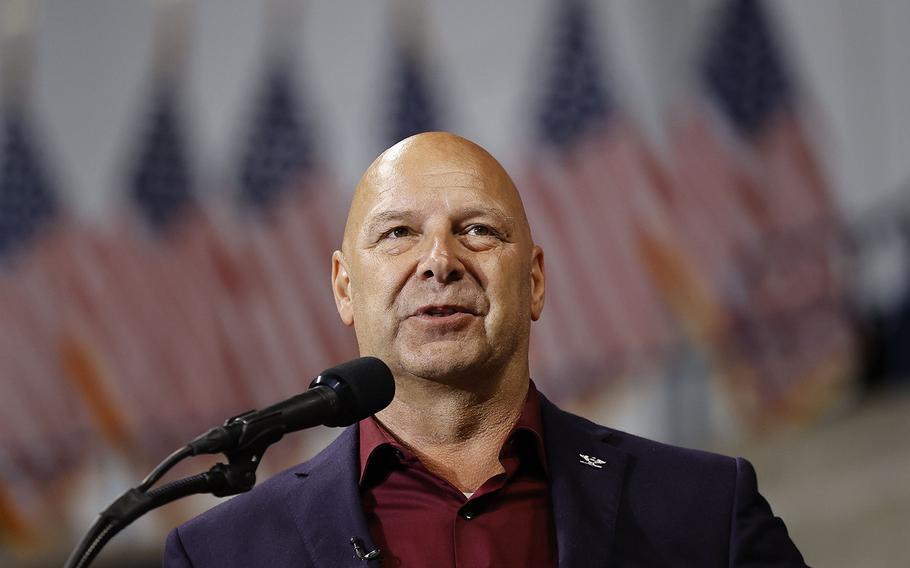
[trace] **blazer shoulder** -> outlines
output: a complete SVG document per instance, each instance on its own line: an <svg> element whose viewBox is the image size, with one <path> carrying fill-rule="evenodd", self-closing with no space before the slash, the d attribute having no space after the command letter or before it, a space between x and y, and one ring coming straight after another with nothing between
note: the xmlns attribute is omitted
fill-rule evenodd
<svg viewBox="0 0 910 568"><path fill-rule="evenodd" d="M598 439L610 446L627 454L635 460L654 460L689 463L725 469L731 477L736 473L736 460L732 457L712 452L679 446L653 440L602 425L559 408L541 395L545 430L555 430L554 435L561 437L573 437L584 436Z"/></svg>
<svg viewBox="0 0 910 568"><path fill-rule="evenodd" d="M194 565L202 558L201 565L217 565L215 555L231 551L234 547L253 541L269 542L295 525L295 511L291 504L307 499L308 484L300 482L311 469L320 465L346 462L347 457L353 454L352 444L356 443L356 428L348 428L331 444L311 459L282 471L254 487L251 491L232 497L184 523L172 531L167 540L165 555L169 557L179 552L193 560Z"/></svg>
<svg viewBox="0 0 910 568"><path fill-rule="evenodd" d="M298 464L279 473L259 484L248 492L231 497L186 522L179 527L181 533L185 535L209 528L223 527L223 522L229 519L252 519L264 514L273 515L279 509L275 506L284 503L288 495L292 490L296 476L294 472L304 464Z"/></svg>
<svg viewBox="0 0 910 568"><path fill-rule="evenodd" d="M274 476L256 487L249 492L232 497L173 529L167 537L164 553L164 567L201 566L238 566L244 563L237 560L247 555L245 543L269 541L288 531L294 524L292 514L285 504L290 497L295 475L292 468Z"/></svg>
<svg viewBox="0 0 910 568"><path fill-rule="evenodd" d="M709 451L670 444L653 440L618 430L610 429L612 435L610 441L618 448L640 458L649 458L663 460L678 461L695 464L700 464L707 467L716 467L724 469L731 475L735 475L737 458Z"/></svg>
<svg viewBox="0 0 910 568"><path fill-rule="evenodd" d="M607 467L596 485L575 474L562 493L569 496L580 487L588 494L566 510L586 504L603 490L604 483L622 484L616 505L615 555L630 560L628 565L673 565L682 557L689 557L692 565L709 566L802 566L801 558L789 538L782 522L776 518L758 491L754 469L748 461L711 452L671 445L600 425L560 409L542 397L542 410L550 470L559 474L573 471L577 458L572 454L580 447L602 452L608 464L613 463L612 478ZM761 564L766 558L781 561Z"/></svg>

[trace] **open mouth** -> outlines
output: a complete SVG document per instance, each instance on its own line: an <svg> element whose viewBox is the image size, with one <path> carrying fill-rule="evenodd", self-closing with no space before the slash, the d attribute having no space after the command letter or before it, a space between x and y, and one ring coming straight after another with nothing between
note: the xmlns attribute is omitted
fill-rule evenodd
<svg viewBox="0 0 910 568"><path fill-rule="evenodd" d="M466 308L460 306L446 305L434 306L426 306L418 310L415 315L424 317L435 318L443 318L459 314L463 314L474 315L472 311Z"/></svg>
<svg viewBox="0 0 910 568"><path fill-rule="evenodd" d="M459 311L453 308L432 308L426 311L425 310L424 315L435 317L443 317L451 315L455 313L459 313Z"/></svg>

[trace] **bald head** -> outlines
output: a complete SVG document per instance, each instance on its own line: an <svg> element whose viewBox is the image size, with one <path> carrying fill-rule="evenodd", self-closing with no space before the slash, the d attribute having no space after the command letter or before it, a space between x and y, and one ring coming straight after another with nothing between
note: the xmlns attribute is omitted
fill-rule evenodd
<svg viewBox="0 0 910 568"><path fill-rule="evenodd" d="M380 154L367 169L356 186L345 228L342 250L347 251L374 205L390 190L403 189L416 192L467 189L480 189L491 196L491 201L502 201L508 205L508 215L513 217L516 226L530 242L530 231L521 200L514 183L500 163L483 148L469 140L447 132L428 132L412 136L401 141Z"/></svg>
<svg viewBox="0 0 910 568"><path fill-rule="evenodd" d="M379 356L400 376L476 381L487 375L515 377L515 381L527 380L527 353L530 322L538 317L543 305L543 252L532 243L529 225L516 187L501 165L479 145L452 134L436 132L415 135L388 149L373 162L358 183L347 221L342 249L333 255L333 290L341 320L354 327L362 355Z"/></svg>

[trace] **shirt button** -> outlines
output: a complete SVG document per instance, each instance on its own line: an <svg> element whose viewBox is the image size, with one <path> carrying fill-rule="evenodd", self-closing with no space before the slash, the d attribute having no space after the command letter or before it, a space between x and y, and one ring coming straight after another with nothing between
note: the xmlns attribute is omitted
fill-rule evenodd
<svg viewBox="0 0 910 568"><path fill-rule="evenodd" d="M473 519L476 515L476 511L471 507L465 507L459 513L464 519L469 520Z"/></svg>

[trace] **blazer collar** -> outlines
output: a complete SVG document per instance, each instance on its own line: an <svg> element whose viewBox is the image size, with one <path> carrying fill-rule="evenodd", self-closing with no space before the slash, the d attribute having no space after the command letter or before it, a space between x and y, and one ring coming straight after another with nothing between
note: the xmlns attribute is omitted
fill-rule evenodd
<svg viewBox="0 0 910 568"><path fill-rule="evenodd" d="M561 410L541 395L541 407L551 484L551 497L557 541L559 567L603 565L608 563L614 549L614 535L626 465L627 455L606 442L617 434L613 431Z"/></svg>
<svg viewBox="0 0 910 568"><path fill-rule="evenodd" d="M317 565L358 568L379 566L379 562L362 560L356 556L351 541L352 537L360 539L366 552L375 550L361 505L357 481L358 463L358 429L355 425L344 430L340 436L314 458L292 470L301 485L300 490L293 492L289 503L299 532L313 562Z"/></svg>

